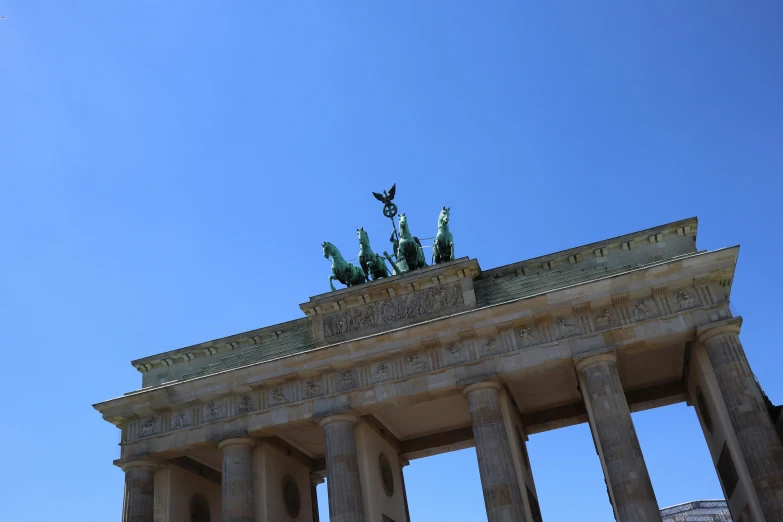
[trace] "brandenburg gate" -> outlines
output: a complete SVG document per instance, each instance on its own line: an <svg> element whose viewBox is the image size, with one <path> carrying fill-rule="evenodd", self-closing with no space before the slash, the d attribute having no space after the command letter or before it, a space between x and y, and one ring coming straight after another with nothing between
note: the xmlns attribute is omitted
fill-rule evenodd
<svg viewBox="0 0 783 522"><path fill-rule="evenodd" d="M475 446L489 522L533 522L543 520L525 444L530 435L588 422L617 522L662 521L630 412L683 402L694 408L734 521L783 522L783 446L740 342L741 317L734 316L729 305L739 247L700 252L696 247L697 219L690 219L483 271L476 259L440 253L439 263L404 268L400 263L408 246L407 223L401 214L396 265L391 273L312 297L301 305L302 318L132 361L142 376L141 389L93 406L122 432L120 458L114 462L125 474L123 522L246 522L317 521L316 486L326 478L331 522L409 522L403 469L410 460ZM339 252L324 242L324 254L334 259L333 279L341 280ZM449 221L445 207L438 226Z"/></svg>

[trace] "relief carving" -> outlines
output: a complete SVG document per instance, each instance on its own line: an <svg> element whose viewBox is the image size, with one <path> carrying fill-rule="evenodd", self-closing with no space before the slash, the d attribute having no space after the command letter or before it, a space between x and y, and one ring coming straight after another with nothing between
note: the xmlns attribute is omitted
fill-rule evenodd
<svg viewBox="0 0 783 522"><path fill-rule="evenodd" d="M534 344L538 344L540 341L533 334L532 327L522 327L519 334L520 340L523 347L529 346Z"/></svg>
<svg viewBox="0 0 783 522"><path fill-rule="evenodd" d="M315 382L315 381L311 379L306 382L307 386L306 393L307 398L311 398L321 394L322 385Z"/></svg>
<svg viewBox="0 0 783 522"><path fill-rule="evenodd" d="M461 361L464 359L463 353L461 347L452 344L445 348L446 357L449 363L453 363Z"/></svg>
<svg viewBox="0 0 783 522"><path fill-rule="evenodd" d="M636 303L634 315L636 320L639 321L645 320L653 315L651 311L647 306L645 299L641 299Z"/></svg>
<svg viewBox="0 0 783 522"><path fill-rule="evenodd" d="M413 355L408 357L408 363L410 368L412 372L421 372L427 370L427 364L425 360L421 360L417 355Z"/></svg>
<svg viewBox="0 0 783 522"><path fill-rule="evenodd" d="M698 299L696 295L692 292L685 290L681 290L676 292L676 296L680 311L694 307L698 305Z"/></svg>
<svg viewBox="0 0 783 522"><path fill-rule="evenodd" d="M617 325L617 321L612 312L608 309L604 309L601 314L596 317L596 324L598 328L609 328Z"/></svg>
<svg viewBox="0 0 783 522"><path fill-rule="evenodd" d="M455 307L463 303L462 291L459 282L428 288L422 291L391 298L381 301L341 312L332 313L324 317L324 337L327 338L354 332L377 326L386 325L410 318L420 316Z"/></svg>
<svg viewBox="0 0 783 522"><path fill-rule="evenodd" d="M254 410L252 398L247 395L243 395L239 400L237 405L237 409L238 413L243 414L249 413Z"/></svg>
<svg viewBox="0 0 783 522"><path fill-rule="evenodd" d="M187 419L185 413L181 412L176 415L176 416L174 420L174 424L173 425L174 429L178 429L186 427L188 426Z"/></svg>
<svg viewBox="0 0 783 522"><path fill-rule="evenodd" d="M385 363L380 363L377 367L373 377L373 382L379 382L390 379L391 377L390 371L388 363L384 362Z"/></svg>
<svg viewBox="0 0 783 522"><path fill-rule="evenodd" d="M497 345L497 338L490 336L487 341L481 348L482 353L486 355L491 355L497 353L499 348Z"/></svg>
<svg viewBox="0 0 783 522"><path fill-rule="evenodd" d="M207 414L207 420L212 420L220 418L222 412L220 404L215 402L208 402L205 407Z"/></svg>
<svg viewBox="0 0 783 522"><path fill-rule="evenodd" d="M560 338L563 338L575 335L577 334L575 326L571 324L565 319L562 318L557 320L556 324L558 329L558 334Z"/></svg>
<svg viewBox="0 0 783 522"><path fill-rule="evenodd" d="M339 390L343 391L351 389L355 387L352 372L350 370L342 372L338 372L339 378Z"/></svg>
<svg viewBox="0 0 783 522"><path fill-rule="evenodd" d="M158 421L158 417L151 417L145 422L141 426L141 437L145 437L155 435L155 427Z"/></svg>
<svg viewBox="0 0 783 522"><path fill-rule="evenodd" d="M286 402L286 398L283 391L281 387L275 387L272 391L272 397L274 401L278 404L285 404Z"/></svg>

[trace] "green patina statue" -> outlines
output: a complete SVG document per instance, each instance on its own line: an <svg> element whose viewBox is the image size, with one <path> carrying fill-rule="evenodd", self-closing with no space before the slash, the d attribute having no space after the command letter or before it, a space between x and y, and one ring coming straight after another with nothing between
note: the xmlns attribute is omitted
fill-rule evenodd
<svg viewBox="0 0 783 522"><path fill-rule="evenodd" d="M393 244L396 260L396 264L386 251L383 256L392 264L393 270L395 275L407 272L428 266L426 262L421 244L418 238L411 235L405 213L399 215L399 240L396 239L397 233L395 229L392 234L390 240Z"/></svg>
<svg viewBox="0 0 783 522"><path fill-rule="evenodd" d="M389 272L383 257L376 253L371 249L368 233L362 228L357 229L360 248L358 259L363 270L369 279L375 280L389 276Z"/></svg>
<svg viewBox="0 0 783 522"><path fill-rule="evenodd" d="M450 209L444 206L438 218L438 230L433 245L433 259L434 265L453 260L455 258L453 237L449 230L448 224L450 219Z"/></svg>
<svg viewBox="0 0 783 522"><path fill-rule="evenodd" d="M332 291L336 290L332 280L336 279L348 287L363 283L367 281L367 277L361 268L345 261L338 249L333 244L328 242L322 243L324 257L328 259L332 257L332 265L331 267L332 273L329 277L329 283Z"/></svg>

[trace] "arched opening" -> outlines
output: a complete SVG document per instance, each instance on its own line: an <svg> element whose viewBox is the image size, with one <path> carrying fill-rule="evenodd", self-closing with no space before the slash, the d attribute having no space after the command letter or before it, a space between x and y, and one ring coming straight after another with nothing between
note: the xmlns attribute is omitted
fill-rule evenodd
<svg viewBox="0 0 783 522"><path fill-rule="evenodd" d="M190 522L210 522L210 512L209 505L205 497L200 494L195 494L192 498L190 504Z"/></svg>

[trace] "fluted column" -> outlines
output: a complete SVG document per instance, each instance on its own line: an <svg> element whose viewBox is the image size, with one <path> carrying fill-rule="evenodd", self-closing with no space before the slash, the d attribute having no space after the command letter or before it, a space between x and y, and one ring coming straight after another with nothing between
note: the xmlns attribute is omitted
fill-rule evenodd
<svg viewBox="0 0 783 522"><path fill-rule="evenodd" d="M717 324L700 328L698 332L699 340L705 347L717 381L734 432L764 515L767 521L783 521L783 447L773 425L759 387L751 370L738 336L742 322L742 318L733 318Z"/></svg>
<svg viewBox="0 0 783 522"><path fill-rule="evenodd" d="M358 419L351 415L336 415L320 420L320 426L324 428L326 445L326 464L328 481L327 485L328 489L329 510L331 522L365 522L363 501L359 471L356 442L353 429Z"/></svg>
<svg viewBox="0 0 783 522"><path fill-rule="evenodd" d="M501 410L499 396L500 385L495 382L481 382L467 386L463 392L467 398L472 419L475 444L488 522L521 522L526 521L524 506L516 473L514 467L512 454Z"/></svg>
<svg viewBox="0 0 783 522"><path fill-rule="evenodd" d="M409 511L407 495L404 477L404 467L409 466L409 461L403 458L399 458L401 484L406 516L406 522L410 522L410 518Z"/></svg>
<svg viewBox="0 0 783 522"><path fill-rule="evenodd" d="M223 456L222 467L222 498L221 502L222 510L222 522L255 522L254 509L253 480L252 451L255 444L255 440L245 437L238 437L224 440L219 443L218 447L222 452Z"/></svg>
<svg viewBox="0 0 783 522"><path fill-rule="evenodd" d="M156 464L152 461L143 459L124 462L119 465L125 473L125 486L122 522L154 522L154 479Z"/></svg>
<svg viewBox="0 0 783 522"><path fill-rule="evenodd" d="M312 522L319 522L320 518L317 497L317 485L324 483L324 478L319 475L315 473L311 473L310 476L311 498L312 510Z"/></svg>
<svg viewBox="0 0 783 522"><path fill-rule="evenodd" d="M578 360L576 364L581 389L593 434L600 449L605 476L610 492L618 522L660 522L662 519L625 396L616 368L616 360L614 354L601 354Z"/></svg>

